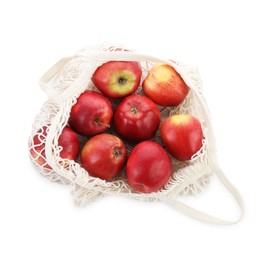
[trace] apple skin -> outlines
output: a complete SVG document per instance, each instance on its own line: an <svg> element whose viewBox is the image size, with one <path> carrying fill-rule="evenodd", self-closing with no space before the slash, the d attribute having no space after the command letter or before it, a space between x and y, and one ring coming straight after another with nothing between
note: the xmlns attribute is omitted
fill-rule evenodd
<svg viewBox="0 0 260 260"><path fill-rule="evenodd" d="M203 133L202 128L200 122L197 118L193 116L188 114L182 115L174 115L165 119L162 124L160 131L161 138L163 142L168 150L176 159L181 161L190 160L193 155L198 151L199 151L203 144Z"/></svg>
<svg viewBox="0 0 260 260"><path fill-rule="evenodd" d="M113 98L119 98L124 97L135 92L140 84L142 72L141 66L138 62L126 61L109 61L98 67L92 77L92 80L94 84L105 96Z"/></svg>
<svg viewBox="0 0 260 260"><path fill-rule="evenodd" d="M43 126L42 128L37 131L37 133L33 136L32 145L31 143L30 153L34 160L39 165L45 168L50 169L52 168L47 164L46 160L45 149L45 145L47 133L47 126Z"/></svg>
<svg viewBox="0 0 260 260"><path fill-rule="evenodd" d="M118 175L122 170L124 168L127 156L127 151L125 146L121 139L116 136L109 134L104 133L95 136L89 139L84 146L81 152L80 157L82 167L93 177L97 177L104 180L110 180Z"/></svg>
<svg viewBox="0 0 260 260"><path fill-rule="evenodd" d="M131 187L140 192L144 193L148 193L155 192L163 188L168 181L172 174L173 166L170 158L168 154L165 149L156 142L147 140L140 143L135 146L132 151L128 159L126 169L126 173L128 182Z"/></svg>
<svg viewBox="0 0 260 260"><path fill-rule="evenodd" d="M64 159L75 160L76 160L79 154L80 146L80 144L79 139L77 135L70 127L66 126L63 130L58 140L58 145L62 147L63 148L60 153L60 157Z"/></svg>
<svg viewBox="0 0 260 260"><path fill-rule="evenodd" d="M86 136L90 136L101 133L107 130L111 126L109 125L113 115L113 111L111 102L107 98L101 94L95 91L87 90L78 97L77 102L72 108L69 120L69 124L71 128L80 134Z"/></svg>
<svg viewBox="0 0 260 260"><path fill-rule="evenodd" d="M178 106L185 98L189 92L189 88L184 81L178 72L171 66L167 64L158 63L153 66L149 72L142 85L143 92L157 104L163 106Z"/></svg>
<svg viewBox="0 0 260 260"><path fill-rule="evenodd" d="M117 132L128 141L141 141L149 139L153 137L157 130L159 126L161 121L161 117L160 112L157 106L148 98L144 96L136 94L134 94L125 98L117 107L114 114L114 126Z"/></svg>
<svg viewBox="0 0 260 260"><path fill-rule="evenodd" d="M80 147L80 143L77 135L70 127L66 126L63 130L58 140L58 145L62 147L62 149L60 153L60 157L64 159L75 160L77 159L79 152ZM46 139L48 128L47 126L43 126L42 128L37 131L33 138L33 148L30 149L30 153L31 155L39 165L45 167L43 168L51 169L51 168L47 163L46 161L45 148Z"/></svg>

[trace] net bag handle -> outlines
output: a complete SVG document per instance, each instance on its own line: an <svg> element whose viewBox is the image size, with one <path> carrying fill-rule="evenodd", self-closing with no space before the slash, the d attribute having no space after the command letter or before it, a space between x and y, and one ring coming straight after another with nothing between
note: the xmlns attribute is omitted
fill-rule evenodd
<svg viewBox="0 0 260 260"><path fill-rule="evenodd" d="M178 200L177 195L173 198L170 199L166 198L162 198L162 200L172 206L179 211L185 214L198 220L212 224L229 225L238 223L243 217L244 215L244 204L241 196L238 191L230 182L227 178L222 170L219 166L217 162L215 162L214 165L213 170L215 174L223 185L228 190L235 200L240 210L240 214L238 218L234 220L226 220L219 218L213 216L201 211L194 208L190 206L185 203Z"/></svg>
<svg viewBox="0 0 260 260"><path fill-rule="evenodd" d="M54 100L59 103L61 103L75 93L82 93L86 85L91 79L91 77L97 67L106 62L111 60L120 61L132 61L160 63L165 63L173 66L182 77L188 86L194 90L200 104L204 109L205 117L210 123L210 116L205 102L197 87L182 68L181 66L177 66L177 63L171 60L158 58L150 55L142 54L135 52L127 52L123 51L113 52L98 52L88 51L90 52L79 53L79 55L64 58L59 61L42 76L40 80L40 85L49 98ZM234 224L240 221L244 214L244 207L242 199L239 193L225 176L218 163L216 154L215 141L211 124L209 124L209 152L213 165L213 170L221 182L234 198L236 201L240 209L240 215L238 219L233 221L224 220L207 214L207 213L200 211L178 200L176 193L171 199L165 198L159 198L169 204L181 212L194 218L205 222L217 224ZM61 94L56 93L51 87L51 79L57 75L68 62L79 56L84 56L85 59L89 61L85 68L76 80L72 83L70 87ZM47 161L52 168L58 172L60 171L52 157L52 137L59 122L60 113L59 112L51 125L46 140L46 145L45 149Z"/></svg>
<svg viewBox="0 0 260 260"><path fill-rule="evenodd" d="M58 100L59 98L57 94L53 89L51 84L50 83L51 79L55 77L58 73L62 71L63 68L67 63L75 58L75 56L71 56L73 57L67 57L63 58L60 60L55 64L46 72L43 75L40 79L39 82L39 84L42 90L45 92L49 99L56 99Z"/></svg>

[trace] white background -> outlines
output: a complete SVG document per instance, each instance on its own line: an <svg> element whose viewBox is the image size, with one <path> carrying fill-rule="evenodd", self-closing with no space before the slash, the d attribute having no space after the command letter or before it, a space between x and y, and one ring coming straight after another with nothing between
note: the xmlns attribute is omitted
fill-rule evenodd
<svg viewBox="0 0 260 260"><path fill-rule="evenodd" d="M260 191L259 187L260 179L259 163L260 143L259 112L260 108L259 95L260 82L259 77L260 41L258 37L260 20L258 2L253 0L199 1L125 1L107 0L83 1L78 0L68 1L17 1L1 1L0 8L0 98L0 157L1 161L0 196L0 259L49 259L213 259L260 259L258 235L260 228ZM84 208L75 208L68 187L49 182L36 173L29 160L27 148L27 142L33 120L46 98L38 85L38 79L46 70L62 57L74 54L79 49L86 45L94 45L105 42L116 42L158 56L162 55L181 60L200 69L204 85L204 92L211 114L217 142L219 160L228 178L240 192L245 202L246 214L241 223L230 226L222 226L206 224L193 219L162 203L146 203L118 197L109 197L101 199ZM217 181L214 177L210 186L200 196L189 199L190 203L211 213L229 219L235 219L239 214L239 210L232 198Z"/></svg>

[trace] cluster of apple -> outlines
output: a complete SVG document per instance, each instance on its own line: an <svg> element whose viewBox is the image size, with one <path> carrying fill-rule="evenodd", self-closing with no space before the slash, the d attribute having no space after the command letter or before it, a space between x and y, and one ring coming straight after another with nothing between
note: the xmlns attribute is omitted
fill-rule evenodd
<svg viewBox="0 0 260 260"><path fill-rule="evenodd" d="M181 77L173 67L167 64L156 64L152 67L143 81L141 90L136 94L137 90L141 83L142 71L139 62L121 61L110 61L98 67L92 77L93 84L100 92L92 90L87 90L78 97L77 102L72 108L68 124L63 130L58 141L59 145L63 148L60 153L60 157L75 160L80 156L80 164L90 175L107 181L112 180L120 174L124 168L129 185L137 191L146 193L158 191L165 186L173 172L173 166L170 155L179 160L189 160L202 147L203 135L201 125L198 119L188 114L167 116L166 120L162 118L160 110L163 107L171 107L178 106L187 96L189 88ZM40 165L46 164L45 158L44 143L40 139L42 135L38 133L33 139L34 147L31 154ZM81 150L78 135L89 137ZM160 137L160 143L151 140L157 132ZM132 148L129 155L125 144L131 144ZM46 136L47 129L43 127L42 136Z"/></svg>

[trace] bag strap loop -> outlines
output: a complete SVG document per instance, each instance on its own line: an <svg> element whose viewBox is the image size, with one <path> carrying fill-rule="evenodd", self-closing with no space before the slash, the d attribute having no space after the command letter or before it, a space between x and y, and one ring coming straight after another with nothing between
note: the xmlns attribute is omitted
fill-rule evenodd
<svg viewBox="0 0 260 260"><path fill-rule="evenodd" d="M181 212L198 220L213 224L229 225L238 223L243 217L244 215L244 204L242 199L238 191L237 190L230 182L226 177L221 169L217 163L215 163L214 166L214 172L215 174L224 186L231 194L237 203L240 209L240 213L239 217L235 220L226 220L218 218L201 211L194 208L178 200L177 197L169 199L167 198L162 198L162 202L163 201L169 204Z"/></svg>
<svg viewBox="0 0 260 260"><path fill-rule="evenodd" d="M48 84L51 80L54 77L59 73L66 64L74 58L76 57L74 56L70 57L66 57L60 60L56 63L46 72L43 75L40 79L39 82L39 84L42 89L50 99L52 99L59 98L57 94L53 89L50 84Z"/></svg>

